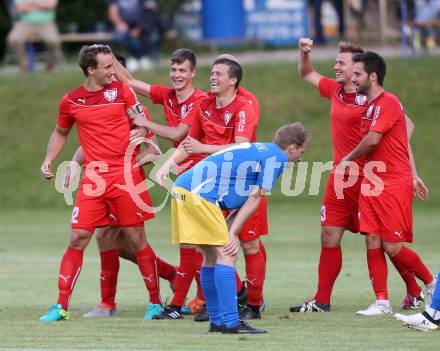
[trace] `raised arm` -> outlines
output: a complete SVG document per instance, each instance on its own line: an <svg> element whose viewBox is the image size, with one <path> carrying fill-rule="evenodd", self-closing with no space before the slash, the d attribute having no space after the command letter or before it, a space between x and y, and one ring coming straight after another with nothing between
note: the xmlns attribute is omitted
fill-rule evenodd
<svg viewBox="0 0 440 351"><path fill-rule="evenodd" d="M151 85L145 82L140 81L135 79L126 68L122 66L117 59L113 55L113 64L115 71L117 79L128 84L135 92L148 98L151 98L150 91Z"/></svg>
<svg viewBox="0 0 440 351"><path fill-rule="evenodd" d="M319 82L322 76L314 70L311 61L310 57L310 53L313 47L313 40L306 38L301 38L299 41L299 52L298 71L301 78L316 87L319 87Z"/></svg>

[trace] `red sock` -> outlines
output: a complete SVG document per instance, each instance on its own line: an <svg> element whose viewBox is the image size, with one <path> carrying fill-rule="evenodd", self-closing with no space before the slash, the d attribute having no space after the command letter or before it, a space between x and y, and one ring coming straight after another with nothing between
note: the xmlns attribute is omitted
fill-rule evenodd
<svg viewBox="0 0 440 351"><path fill-rule="evenodd" d="M100 285L101 289L101 304L102 304L114 310L116 306L115 299L117 284L118 274L120 265L119 264L119 260L118 251L115 249L106 251L100 252L101 262Z"/></svg>
<svg viewBox="0 0 440 351"><path fill-rule="evenodd" d="M201 285L200 280L200 273L203 262L203 254L196 250L196 265L195 278L197 286L197 298L201 300L205 301L205 299Z"/></svg>
<svg viewBox="0 0 440 351"><path fill-rule="evenodd" d="M341 270L342 264L342 251L340 246L335 248L330 248L322 247L321 250L320 259L318 269L318 288L314 299L323 304L330 304L331 296L333 287L336 280Z"/></svg>
<svg viewBox="0 0 440 351"><path fill-rule="evenodd" d="M266 265L262 254L259 250L257 253L250 255L245 255L245 261L246 275L248 300L247 301L248 304L254 306L260 306L262 303L263 288L265 277L266 269Z"/></svg>
<svg viewBox="0 0 440 351"><path fill-rule="evenodd" d="M394 266L401 276L406 285L407 290L407 294L409 294L413 296L419 296L421 292L421 288L417 283L417 282L413 273L409 271L403 266L402 265L397 263L394 257L389 256L390 259Z"/></svg>
<svg viewBox="0 0 440 351"><path fill-rule="evenodd" d="M174 294L170 305L179 306L183 306L184 302L193 279L195 274L196 269L195 265L196 261L196 248L180 248L180 263L178 268L176 274L174 282Z"/></svg>
<svg viewBox="0 0 440 351"><path fill-rule="evenodd" d="M376 296L376 300L388 300L387 279L387 264L385 256L382 248L373 249L367 250L367 260L370 279Z"/></svg>
<svg viewBox="0 0 440 351"><path fill-rule="evenodd" d="M396 262L410 272L414 273L418 279L422 280L426 284L430 284L433 280L433 276L416 253L410 249L406 247L402 247L402 248L393 258Z"/></svg>
<svg viewBox="0 0 440 351"><path fill-rule="evenodd" d="M150 245L147 242L147 246L143 249L137 252L137 263L143 279L148 290L150 297L150 302L154 304L161 304L160 291L158 281L158 277L156 261L156 256Z"/></svg>
<svg viewBox="0 0 440 351"><path fill-rule="evenodd" d="M83 250L75 249L69 246L63 256L60 267L59 278L58 282L59 294L58 300L57 304L61 304L63 309L68 310L70 298L75 284L81 270L83 262Z"/></svg>
<svg viewBox="0 0 440 351"><path fill-rule="evenodd" d="M159 277L163 279L167 280L171 283L174 279L176 274L176 268L172 265L160 258L160 257L156 256L156 261L158 273Z"/></svg>
<svg viewBox="0 0 440 351"><path fill-rule="evenodd" d="M260 238L259 245L259 249L261 253L263 256L264 261L266 262L267 260L267 256L265 247L261 239Z"/></svg>
<svg viewBox="0 0 440 351"><path fill-rule="evenodd" d="M236 272L236 279L237 293L239 293L243 287L243 282L238 274L237 270Z"/></svg>

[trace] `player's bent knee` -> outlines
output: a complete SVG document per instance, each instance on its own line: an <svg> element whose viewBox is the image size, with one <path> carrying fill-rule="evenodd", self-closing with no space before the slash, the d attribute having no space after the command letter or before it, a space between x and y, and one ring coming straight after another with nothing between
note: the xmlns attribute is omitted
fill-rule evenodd
<svg viewBox="0 0 440 351"><path fill-rule="evenodd" d="M333 248L338 247L340 246L344 231L344 228L336 227L330 227L325 226L321 227L321 243L323 247L329 248Z"/></svg>
<svg viewBox="0 0 440 351"><path fill-rule="evenodd" d="M116 248L116 240L119 234L121 233L121 229L118 227L105 227L97 229L96 234L96 238L99 250L100 251L107 251Z"/></svg>
<svg viewBox="0 0 440 351"><path fill-rule="evenodd" d="M85 249L92 236L92 232L80 229L72 229L71 236L70 234L69 246L76 249Z"/></svg>
<svg viewBox="0 0 440 351"><path fill-rule="evenodd" d="M257 253L260 249L260 240L258 239L260 238L245 242L242 242L241 240L240 244L242 248L244 255L252 255Z"/></svg>
<svg viewBox="0 0 440 351"><path fill-rule="evenodd" d="M392 257L393 257L399 253L399 252L402 248L402 243L398 242L383 242L383 248L386 254Z"/></svg>
<svg viewBox="0 0 440 351"><path fill-rule="evenodd" d="M376 249L382 247L382 243L381 238L379 235L373 234L367 234L365 237L366 245L367 249Z"/></svg>

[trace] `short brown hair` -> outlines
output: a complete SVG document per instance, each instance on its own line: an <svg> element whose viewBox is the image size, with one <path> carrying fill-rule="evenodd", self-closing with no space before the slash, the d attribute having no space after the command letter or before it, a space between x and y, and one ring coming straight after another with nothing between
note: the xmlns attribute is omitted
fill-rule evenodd
<svg viewBox="0 0 440 351"><path fill-rule="evenodd" d="M343 41L338 43L338 52L341 53L350 53L354 54L359 53L363 53L364 51L361 47L354 44L350 42Z"/></svg>
<svg viewBox="0 0 440 351"><path fill-rule="evenodd" d="M187 60L189 61L191 66L191 70L194 70L196 67L196 56L194 52L190 49L185 48L181 48L173 52L170 59L171 60L171 64L178 63L176 64L181 64L185 62Z"/></svg>
<svg viewBox="0 0 440 351"><path fill-rule="evenodd" d="M275 135L273 142L277 145L283 150L287 148L290 145L294 144L300 147L307 143L311 140L311 134L305 129L304 125L300 122L296 122L294 123L286 124L278 129Z"/></svg>
<svg viewBox="0 0 440 351"><path fill-rule="evenodd" d="M237 83L236 81L235 86L236 90L238 88L241 81L242 80L243 72L241 65L236 61L229 58L223 57L219 57L221 58L218 58L214 61L213 66L217 65L218 64L224 64L228 66L229 67L228 72L228 76L231 78L237 78Z"/></svg>
<svg viewBox="0 0 440 351"><path fill-rule="evenodd" d="M95 44L90 46L84 45L81 49L78 55L78 63L86 77L88 76L88 67L97 68L97 60L96 58L99 53L108 54L112 54L111 48L107 45L101 45Z"/></svg>

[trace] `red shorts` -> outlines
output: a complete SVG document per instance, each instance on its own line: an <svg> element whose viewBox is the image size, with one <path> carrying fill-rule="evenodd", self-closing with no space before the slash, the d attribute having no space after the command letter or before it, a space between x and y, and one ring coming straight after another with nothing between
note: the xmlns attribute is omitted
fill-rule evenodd
<svg viewBox="0 0 440 351"><path fill-rule="evenodd" d="M338 198L335 188L334 174L330 174L327 183L321 209L321 226L330 226L341 227L351 231L351 232L355 233L359 232L359 222L358 218L359 206L359 200L360 188L363 178L362 176L359 177L355 184L342 190L340 197L342 198Z"/></svg>
<svg viewBox="0 0 440 351"><path fill-rule="evenodd" d="M360 222L360 229L362 233L371 234L376 234L380 235L382 240L388 242L407 242L411 243L413 241L412 218L413 185L407 185L405 186L398 186L385 188L383 192L377 196L360 196L359 212Z"/></svg>
<svg viewBox="0 0 440 351"><path fill-rule="evenodd" d="M246 242L254 240L258 238L262 235L268 234L267 208L267 200L265 196L263 196L259 207L246 222L243 226L238 236L239 240L243 242ZM226 218L231 212L230 210L224 210L223 213Z"/></svg>
<svg viewBox="0 0 440 351"><path fill-rule="evenodd" d="M152 209L150 196L146 188L138 194L136 192L132 195L127 191L116 186L117 185L126 185L123 174L114 176L92 180L88 178L83 178L80 185L72 214L71 224L72 228L82 229L93 232L96 227L101 227L109 225L124 226L137 226L145 221L155 217ZM145 179L140 172L132 172L133 184L145 183Z"/></svg>

